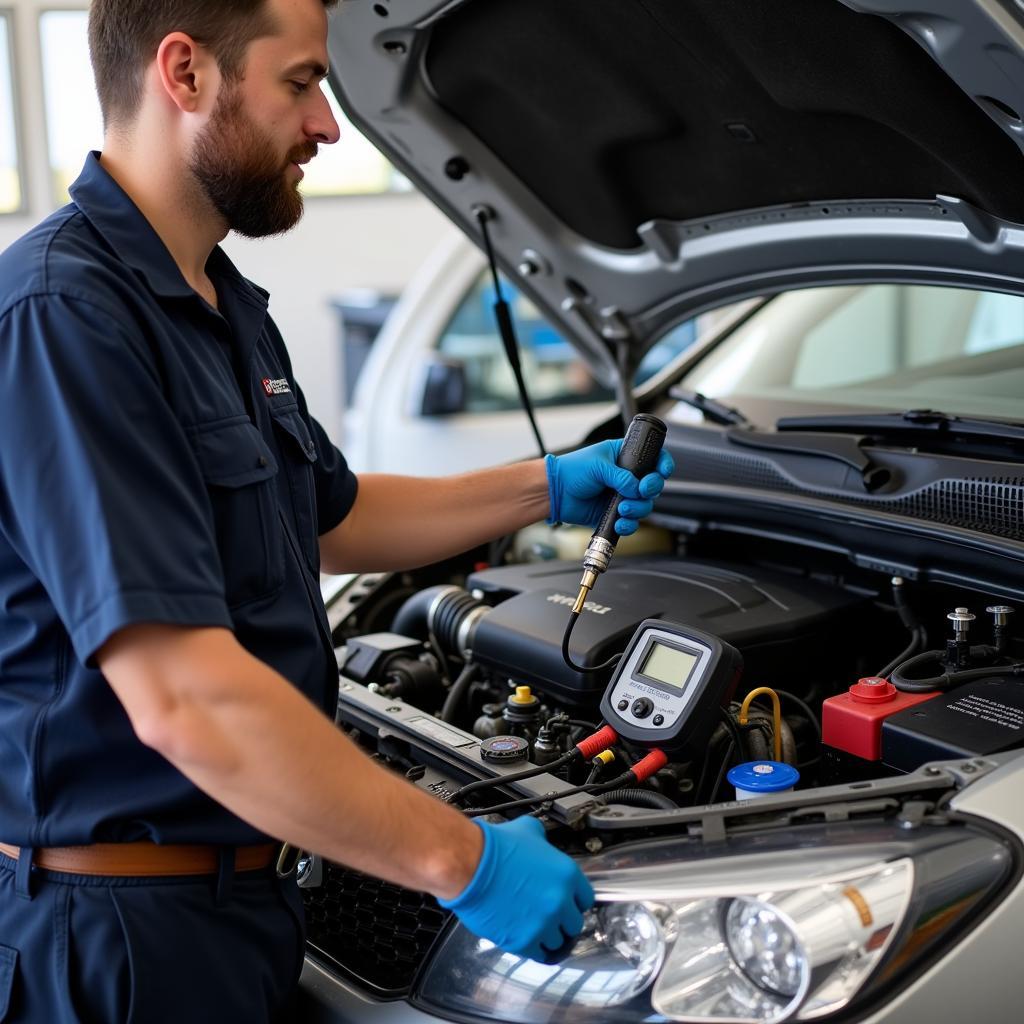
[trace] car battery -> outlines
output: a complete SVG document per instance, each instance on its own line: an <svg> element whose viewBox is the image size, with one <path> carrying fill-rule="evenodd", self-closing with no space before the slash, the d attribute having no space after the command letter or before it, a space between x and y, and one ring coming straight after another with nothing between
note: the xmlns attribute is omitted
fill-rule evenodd
<svg viewBox="0 0 1024 1024"><path fill-rule="evenodd" d="M994 676L977 680L940 694L922 706L907 709L887 718L882 727L882 761L891 767L909 772L930 761L981 756L1024 746L1024 684L1017 679Z"/></svg>
<svg viewBox="0 0 1024 1024"><path fill-rule="evenodd" d="M939 691L920 693L904 693L882 677L866 677L851 686L847 692L824 700L822 710L822 742L824 746L833 748L869 762L879 761L882 757L881 740L883 723L896 713L904 713L916 706L937 696Z"/></svg>

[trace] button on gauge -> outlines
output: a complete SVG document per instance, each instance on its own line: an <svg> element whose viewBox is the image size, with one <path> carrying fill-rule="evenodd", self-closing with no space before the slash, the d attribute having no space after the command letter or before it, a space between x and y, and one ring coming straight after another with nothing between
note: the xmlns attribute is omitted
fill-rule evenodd
<svg viewBox="0 0 1024 1024"><path fill-rule="evenodd" d="M633 702L631 710L633 715L637 718L646 718L653 712L653 702L646 698L638 698Z"/></svg>
<svg viewBox="0 0 1024 1024"><path fill-rule="evenodd" d="M658 714L653 717L652 721L652 725L659 726L663 725L665 720L664 715Z"/></svg>
<svg viewBox="0 0 1024 1024"><path fill-rule="evenodd" d="M617 704L617 708L621 711L625 711L629 706L629 701L626 699L621 699Z"/></svg>

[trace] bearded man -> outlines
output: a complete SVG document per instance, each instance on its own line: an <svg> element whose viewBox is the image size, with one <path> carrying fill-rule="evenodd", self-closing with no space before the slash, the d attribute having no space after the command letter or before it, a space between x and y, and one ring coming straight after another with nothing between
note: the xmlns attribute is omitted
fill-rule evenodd
<svg viewBox="0 0 1024 1024"><path fill-rule="evenodd" d="M105 126L104 149L89 155L66 205L0 255L0 1018L7 1022L262 1022L284 1018L304 960L302 908L296 885L273 870L277 840L439 897L476 933L522 955L541 956L578 933L593 892L573 861L547 843L535 818L493 826L470 820L368 760L332 723L338 678L318 573L406 568L431 563L543 518L591 522L606 486L622 492L620 532L631 532L672 469L669 458L643 482L615 466L612 441L556 458L442 479L354 474L308 410L261 290L241 276L217 244L232 229L254 238L284 232L300 218L302 165L340 134L323 92L329 0L93 0L89 42Z"/></svg>

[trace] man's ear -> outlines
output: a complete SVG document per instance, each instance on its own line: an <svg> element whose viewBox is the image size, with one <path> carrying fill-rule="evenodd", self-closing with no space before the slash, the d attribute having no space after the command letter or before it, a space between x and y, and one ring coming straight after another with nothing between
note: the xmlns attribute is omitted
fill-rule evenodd
<svg viewBox="0 0 1024 1024"><path fill-rule="evenodd" d="M167 35L159 45L156 58L156 68L160 83L167 98L184 113L196 113L216 95L220 78L219 69L211 53L185 33L175 32Z"/></svg>

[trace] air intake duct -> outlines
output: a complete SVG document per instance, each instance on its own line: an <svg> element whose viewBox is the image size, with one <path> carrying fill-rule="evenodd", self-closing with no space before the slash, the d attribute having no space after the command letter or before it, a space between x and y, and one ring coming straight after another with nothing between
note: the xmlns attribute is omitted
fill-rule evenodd
<svg viewBox="0 0 1024 1024"><path fill-rule="evenodd" d="M450 585L442 585L425 589L406 600L397 613L392 624L392 632L405 636L425 639L431 632L442 647L462 654L471 649L477 623L490 611L490 607L462 588Z"/></svg>

